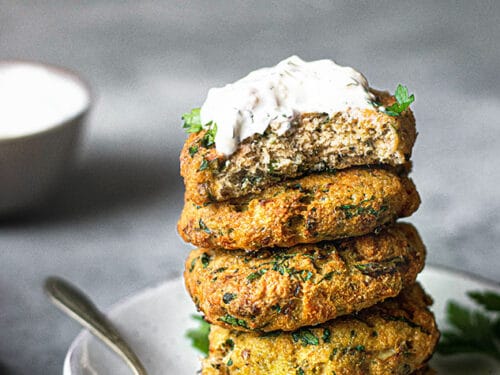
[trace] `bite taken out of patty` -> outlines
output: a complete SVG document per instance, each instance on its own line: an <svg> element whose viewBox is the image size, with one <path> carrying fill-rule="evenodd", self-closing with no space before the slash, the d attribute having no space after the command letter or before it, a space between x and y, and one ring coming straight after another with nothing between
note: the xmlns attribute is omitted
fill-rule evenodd
<svg viewBox="0 0 500 375"><path fill-rule="evenodd" d="M189 135L180 156L181 174L184 178L187 199L196 204L201 205L211 202L224 201L260 192L267 187L282 181L299 177L308 174L343 169L353 166L374 164L401 165L409 161L416 136L415 120L410 109L405 110L400 116L392 116L374 109L352 109L345 112L340 112L330 117L321 113L311 113L302 115L284 135L278 136L268 129L263 135L255 135L243 141L235 153L227 157L217 152L213 144L208 147L204 146L205 131ZM382 105L389 106L395 101L387 92L375 92Z"/></svg>
<svg viewBox="0 0 500 375"><path fill-rule="evenodd" d="M425 258L425 248L415 228L409 224L397 224L379 233L319 244L299 245L289 248L271 251L267 250L251 253L204 249L193 250L187 259L184 276L186 287L198 308L210 323L236 330L255 330L266 332L278 330L292 331L304 326L315 325L366 308L386 299L398 295L402 289L414 283L418 273L423 269Z"/></svg>
<svg viewBox="0 0 500 375"><path fill-rule="evenodd" d="M266 189L262 193L228 202L215 203L201 206L186 199L178 225L178 232L184 240L198 247L253 251L269 247L289 247L301 243L314 243L322 241L362 235L375 231L382 226L392 223L399 217L406 217L415 212L420 203L420 198L412 181L407 177L393 170L380 167L356 167L332 173L314 174L293 181L283 182Z"/></svg>
<svg viewBox="0 0 500 375"><path fill-rule="evenodd" d="M216 326L211 326L209 355L202 363L202 375L287 375L291 374L382 375L392 374L399 375L407 375L412 373L427 374L426 364L434 351L439 335L433 314L426 308L432 302L417 283L402 292L398 297L390 299L355 314L344 316L315 327L305 327L293 332L276 332L264 334L231 330Z"/></svg>

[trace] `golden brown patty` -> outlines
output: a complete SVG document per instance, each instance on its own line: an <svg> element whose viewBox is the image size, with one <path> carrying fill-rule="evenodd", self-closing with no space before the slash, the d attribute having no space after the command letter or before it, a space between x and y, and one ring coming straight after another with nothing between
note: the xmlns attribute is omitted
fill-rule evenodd
<svg viewBox="0 0 500 375"><path fill-rule="evenodd" d="M269 188L259 195L233 201L200 206L186 199L178 226L178 231L183 239L199 247L207 248L242 249L249 251L259 250L264 247L289 247L301 243L315 243L321 241L361 235L372 232L382 225L393 222L396 218L409 216L419 207L420 199L412 181L404 176L400 176L394 171L381 168L363 168L357 167L333 173L311 175L289 182L284 182Z"/></svg>
<svg viewBox="0 0 500 375"><path fill-rule="evenodd" d="M424 367L432 354L437 343L439 335L433 315L426 307L432 302L425 294L419 285L416 284L402 292L399 296L364 310L354 315L350 315L333 320L316 327L303 328L291 333L276 332L262 335L252 332L233 331L216 326L211 326L209 357L203 361L202 375L258 375L323 374L352 375L371 374L376 375L397 374L406 375Z"/></svg>
<svg viewBox="0 0 500 375"><path fill-rule="evenodd" d="M200 205L208 202L223 201L253 193L259 193L265 188L281 181L299 177L312 172L322 172L369 164L385 164L394 166L406 163L409 159L416 136L415 121L410 109L395 117L370 109L362 110L354 109L346 112L337 113L331 119L325 114L312 113L303 115L285 135L279 136L268 130L264 135L256 135L243 141L236 152L227 158L217 152L214 146L205 147L203 142L205 131L190 135L185 144L181 153L181 174L184 178L188 200ZM390 105L395 101L388 93L375 92L383 105Z"/></svg>
<svg viewBox="0 0 500 375"><path fill-rule="evenodd" d="M403 288L414 283L418 274L424 266L425 249L415 228L409 224L396 224L377 235L373 234L355 238L309 245L301 245L281 250L246 253L242 251L231 251L200 249L193 251L188 258L184 275L187 289L198 307L205 314L205 319L211 323L238 330L258 330L266 332L277 330L290 331L309 325L316 325L331 319L357 311L399 294Z"/></svg>

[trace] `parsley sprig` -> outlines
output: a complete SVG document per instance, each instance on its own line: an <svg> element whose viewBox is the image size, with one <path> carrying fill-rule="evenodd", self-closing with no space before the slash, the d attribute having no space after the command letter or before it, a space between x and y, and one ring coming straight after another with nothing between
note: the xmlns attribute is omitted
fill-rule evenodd
<svg viewBox="0 0 500 375"><path fill-rule="evenodd" d="M211 121L208 123L202 126L200 115L200 108L196 108L191 110L189 113L185 113L182 117L183 121L184 121L183 128L187 133L197 133L206 128L206 132L201 141L202 146L208 148L215 144L215 137L217 133L217 124Z"/></svg>
<svg viewBox="0 0 500 375"><path fill-rule="evenodd" d="M184 130L188 133L196 133L202 130L203 128L200 117L200 108L195 108L189 113L185 113L182 117L182 118L184 122L183 126Z"/></svg>
<svg viewBox="0 0 500 375"><path fill-rule="evenodd" d="M398 116L405 110L409 107L411 103L413 103L415 99L414 95L408 95L408 90L406 86L399 84L395 92L394 96L397 102L393 104L385 109L385 113L391 116Z"/></svg>
<svg viewBox="0 0 500 375"><path fill-rule="evenodd" d="M215 144L215 138L217 131L217 124L212 122L209 122L206 126L206 132L201 141L202 146L208 148L213 145Z"/></svg>
<svg viewBox="0 0 500 375"><path fill-rule="evenodd" d="M210 325L201 316L197 315L192 315L191 317L199 322L199 327L195 329L191 329L186 332L186 337L192 340L191 341L192 346L204 354L208 356L209 345L209 341L208 337L210 330Z"/></svg>
<svg viewBox="0 0 500 375"><path fill-rule="evenodd" d="M453 328L443 331L438 347L438 353L445 355L449 355L461 353L481 353L487 355L500 361L500 295L491 291L481 292L474 291L467 293L471 299L481 306L481 308L475 309L470 309L459 304L453 301L448 302L446 311L448 324Z"/></svg>

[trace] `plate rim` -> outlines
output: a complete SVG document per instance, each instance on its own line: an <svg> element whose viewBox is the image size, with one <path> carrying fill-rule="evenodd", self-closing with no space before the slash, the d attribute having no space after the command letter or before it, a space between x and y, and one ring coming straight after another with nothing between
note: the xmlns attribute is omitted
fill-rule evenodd
<svg viewBox="0 0 500 375"><path fill-rule="evenodd" d="M137 299L144 297L145 294L151 293L158 289L165 287L169 284L175 284L183 275L178 276L147 286L120 299L112 304L107 308L101 311L106 315L112 314L116 313L127 306L132 303ZM72 364L71 359L77 348L86 337L93 336L87 328L82 328L72 341L66 352L63 364L63 375L76 375L72 370Z"/></svg>
<svg viewBox="0 0 500 375"><path fill-rule="evenodd" d="M166 287L169 284L173 284L182 279L182 275L179 275L170 279L148 286L118 300L103 311L106 315L119 313L119 311L132 303L137 299L142 298L147 294L154 292L158 289ZM500 289L500 283L468 271L460 270L454 268L450 266L432 263L426 264L424 269L432 270L437 272L441 272L450 275L452 275L483 284L493 289ZM82 329L72 341L66 353L63 366L63 375L76 375L72 370L72 357L76 350L86 337L93 335L86 329Z"/></svg>
<svg viewBox="0 0 500 375"><path fill-rule="evenodd" d="M500 281L496 281L484 276L476 274L470 271L460 270L455 268L451 266L431 262L424 265L424 270L427 268L431 268L438 271L443 271L446 273L461 276L469 280L479 282L483 284L486 284L493 288L500 288Z"/></svg>

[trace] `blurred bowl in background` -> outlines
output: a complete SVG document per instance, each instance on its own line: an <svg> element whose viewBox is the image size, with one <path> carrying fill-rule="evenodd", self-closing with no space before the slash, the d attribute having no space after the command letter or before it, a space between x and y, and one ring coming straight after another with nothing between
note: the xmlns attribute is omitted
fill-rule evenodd
<svg viewBox="0 0 500 375"><path fill-rule="evenodd" d="M73 165L85 120L91 104L90 87L74 73L62 68L36 62L9 60L0 62L0 216L10 214L39 205L48 197L63 180L66 173Z"/></svg>

